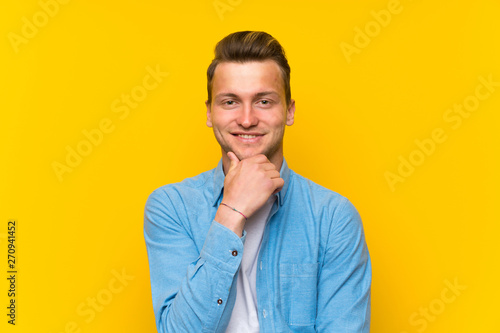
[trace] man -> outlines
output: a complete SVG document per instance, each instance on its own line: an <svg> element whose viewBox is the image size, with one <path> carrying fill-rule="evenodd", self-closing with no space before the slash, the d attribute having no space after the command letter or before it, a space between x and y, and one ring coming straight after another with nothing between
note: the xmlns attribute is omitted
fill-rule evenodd
<svg viewBox="0 0 500 333"><path fill-rule="evenodd" d="M207 125L212 128L222 151L222 158L216 168L178 183L164 186L153 192L146 203L144 233L149 258L153 303L158 332L343 332L369 332L370 310L371 264L359 213L347 199L302 177L290 170L283 156L283 140L285 125L291 126L294 121L295 103L290 94L290 68L281 45L268 33L244 31L228 35L217 44L214 59L208 69ZM309 163L318 163L321 158L311 158Z"/></svg>

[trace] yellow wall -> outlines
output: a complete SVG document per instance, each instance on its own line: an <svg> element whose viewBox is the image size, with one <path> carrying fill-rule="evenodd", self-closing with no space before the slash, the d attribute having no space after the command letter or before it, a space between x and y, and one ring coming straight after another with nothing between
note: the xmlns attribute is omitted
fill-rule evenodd
<svg viewBox="0 0 500 333"><path fill-rule="evenodd" d="M265 30L284 44L292 69L292 96L296 101L296 122L285 135L285 157L293 170L350 198L362 215L373 266L372 307L372 333L499 332L498 311L499 204L500 88L500 2L489 0L467 1L378 0L364 1L293 1L243 0L171 1L76 1L9 1L0 12L1 57L0 140L0 235L2 332L155 332L146 251L142 233L144 200L156 188L215 167L221 154L211 131L205 124L206 72L216 42L231 32L242 30ZM7 222L16 218L16 326L7 324ZM137 100L126 103L121 99L132 93ZM67 159L73 149L86 155ZM149 72L161 71L154 81Z"/></svg>

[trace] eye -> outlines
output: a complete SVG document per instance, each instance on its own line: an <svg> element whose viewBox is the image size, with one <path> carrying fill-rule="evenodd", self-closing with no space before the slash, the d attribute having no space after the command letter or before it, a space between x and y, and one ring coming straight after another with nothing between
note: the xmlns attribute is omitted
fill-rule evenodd
<svg viewBox="0 0 500 333"><path fill-rule="evenodd" d="M224 103L224 104L229 105L234 105L234 101L230 100L225 102Z"/></svg>
<svg viewBox="0 0 500 333"><path fill-rule="evenodd" d="M261 100L260 103L264 105L268 105L271 104L271 101L267 100Z"/></svg>

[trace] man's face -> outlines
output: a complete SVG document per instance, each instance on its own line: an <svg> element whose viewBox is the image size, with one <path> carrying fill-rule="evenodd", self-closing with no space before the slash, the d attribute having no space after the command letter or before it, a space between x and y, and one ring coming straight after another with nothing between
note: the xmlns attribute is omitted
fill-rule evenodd
<svg viewBox="0 0 500 333"><path fill-rule="evenodd" d="M223 161L228 162L227 152L234 152L240 160L259 154L264 154L271 162L277 166L281 165L283 153L283 140L285 125L291 126L294 121L295 104L293 99L287 109L283 81L279 67L272 59L264 61L255 61L243 63L225 62L218 64L214 73L212 91L212 105L206 102L207 110L207 126L212 127L216 138L221 147L223 155Z"/></svg>

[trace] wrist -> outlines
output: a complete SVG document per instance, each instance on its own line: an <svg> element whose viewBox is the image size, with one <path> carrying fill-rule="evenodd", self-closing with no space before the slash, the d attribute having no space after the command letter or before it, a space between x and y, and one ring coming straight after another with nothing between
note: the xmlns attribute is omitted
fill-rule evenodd
<svg viewBox="0 0 500 333"><path fill-rule="evenodd" d="M220 205L222 205L229 208L234 211L238 213L242 216L244 217L245 221L248 220L248 217L240 211L233 207L223 202L222 201Z"/></svg>
<svg viewBox="0 0 500 333"><path fill-rule="evenodd" d="M234 232L241 238L243 231L246 219L242 213L238 212L227 206L220 204L215 216L215 221L223 225L228 228Z"/></svg>

